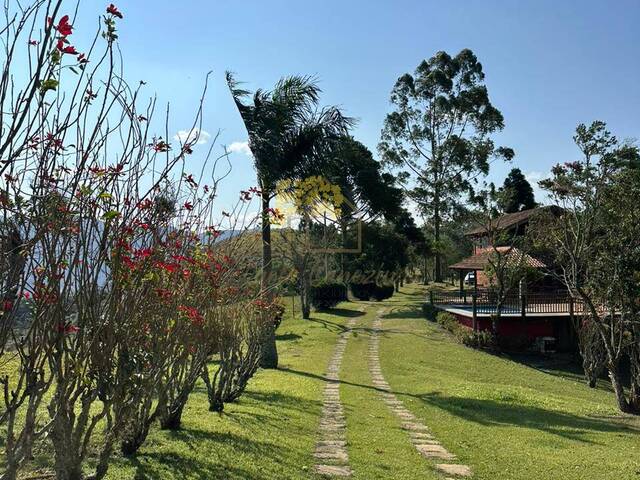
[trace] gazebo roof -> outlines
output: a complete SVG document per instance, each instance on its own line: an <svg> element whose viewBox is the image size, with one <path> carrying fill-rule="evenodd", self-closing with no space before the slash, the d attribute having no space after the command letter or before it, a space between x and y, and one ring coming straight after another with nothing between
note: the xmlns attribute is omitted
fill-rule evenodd
<svg viewBox="0 0 640 480"><path fill-rule="evenodd" d="M541 261L523 252L515 247L503 246L499 247L490 247L481 251L474 255L466 258L448 267L451 269L458 270L484 270L489 263L490 256L496 251L506 255L507 261L516 264L520 263L533 268L543 268L547 266Z"/></svg>

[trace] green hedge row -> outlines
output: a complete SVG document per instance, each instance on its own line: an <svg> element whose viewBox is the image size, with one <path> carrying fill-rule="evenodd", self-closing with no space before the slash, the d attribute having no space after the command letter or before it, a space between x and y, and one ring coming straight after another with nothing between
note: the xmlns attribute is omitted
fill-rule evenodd
<svg viewBox="0 0 640 480"><path fill-rule="evenodd" d="M369 300L372 298L379 301L392 297L394 292L394 285L378 285L372 282L373 283L351 283L350 285L351 291L353 296L360 300Z"/></svg>
<svg viewBox="0 0 640 480"><path fill-rule="evenodd" d="M330 281L321 281L312 285L310 289L310 301L312 306L318 310L323 310L335 307L340 302L348 300L347 286L342 282Z"/></svg>
<svg viewBox="0 0 640 480"><path fill-rule="evenodd" d="M495 348L495 341L491 332L485 331L474 332L469 328L459 323L454 316L447 312L441 312L436 315L436 322L447 330L451 332L460 343L473 348L490 349Z"/></svg>

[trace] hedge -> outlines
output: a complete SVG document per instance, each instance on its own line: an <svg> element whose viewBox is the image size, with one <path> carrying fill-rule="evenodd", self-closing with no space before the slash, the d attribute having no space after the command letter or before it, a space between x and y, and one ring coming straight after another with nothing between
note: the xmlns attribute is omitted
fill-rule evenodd
<svg viewBox="0 0 640 480"><path fill-rule="evenodd" d="M312 306L318 310L323 310L335 307L339 302L348 300L347 289L345 284L341 282L331 281L322 281L314 284L310 287L310 301Z"/></svg>
<svg viewBox="0 0 640 480"><path fill-rule="evenodd" d="M371 297L375 288L376 288L376 283L351 283L350 286L353 296L360 300L369 300Z"/></svg>
<svg viewBox="0 0 640 480"><path fill-rule="evenodd" d="M394 292L394 285L376 285L373 289L372 296L375 300L380 301L392 297Z"/></svg>

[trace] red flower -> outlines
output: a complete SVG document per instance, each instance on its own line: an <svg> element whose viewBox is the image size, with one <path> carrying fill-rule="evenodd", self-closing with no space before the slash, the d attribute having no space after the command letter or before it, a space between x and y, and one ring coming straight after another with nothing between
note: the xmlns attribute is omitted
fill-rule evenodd
<svg viewBox="0 0 640 480"><path fill-rule="evenodd" d="M29 300L31 295L30 294L29 292L24 292L24 294L23 294L25 299L28 300Z"/></svg>
<svg viewBox="0 0 640 480"><path fill-rule="evenodd" d="M123 18L123 15L114 4L110 4L107 8L106 12L112 15L121 19Z"/></svg>
<svg viewBox="0 0 640 480"><path fill-rule="evenodd" d="M134 255L137 258L147 258L153 254L153 250L150 248L145 248L143 249L139 249L135 250Z"/></svg>
<svg viewBox="0 0 640 480"><path fill-rule="evenodd" d="M175 263L158 262L154 265L158 268L163 269L170 273L173 273L177 271L179 267L179 265Z"/></svg>
<svg viewBox="0 0 640 480"><path fill-rule="evenodd" d="M13 309L13 302L9 301L11 300L6 300L3 302L3 306L2 311L7 312L8 312Z"/></svg>
<svg viewBox="0 0 640 480"><path fill-rule="evenodd" d="M191 321L194 326L202 326L204 323L204 318L200 313L195 307L191 307L180 305L178 308L178 310L186 315Z"/></svg>
<svg viewBox="0 0 640 480"><path fill-rule="evenodd" d="M149 229L149 224L147 223L142 222L138 220L135 220L134 223L137 227L145 231Z"/></svg>
<svg viewBox="0 0 640 480"><path fill-rule="evenodd" d="M77 58L78 63L83 64L84 64L88 63L88 59L85 56L85 54L79 54Z"/></svg>
<svg viewBox="0 0 640 480"><path fill-rule="evenodd" d="M63 54L67 54L78 55L78 53L75 49L75 47L70 45L68 46L64 46L64 41L63 39L59 39L57 43L57 49L61 51Z"/></svg>
<svg viewBox="0 0 640 480"><path fill-rule="evenodd" d="M158 288L157 290L156 288L156 292L159 297L164 300L168 300L172 298L172 293L170 290L162 288Z"/></svg>
<svg viewBox="0 0 640 480"><path fill-rule="evenodd" d="M153 144L152 143L152 148L153 148L155 152L167 152L171 149L170 144L162 140L160 140Z"/></svg>
<svg viewBox="0 0 640 480"><path fill-rule="evenodd" d="M64 15L60 20L57 27L56 28L59 33L63 36L67 36L72 34L72 25L68 23L69 19L69 15Z"/></svg>
<svg viewBox="0 0 640 480"><path fill-rule="evenodd" d="M137 206L140 210L144 210L149 209L153 206L153 202L149 199L147 198L140 202L139 202Z"/></svg>
<svg viewBox="0 0 640 480"><path fill-rule="evenodd" d="M213 226L209 226L207 230L209 234L209 235L213 236L214 239L219 237L221 234L222 233Z"/></svg>
<svg viewBox="0 0 640 480"><path fill-rule="evenodd" d="M131 270L135 270L137 265L136 264L129 256L122 256L122 263L126 266Z"/></svg>
<svg viewBox="0 0 640 480"><path fill-rule="evenodd" d="M187 211L191 211L193 208L193 204L190 203L190 202L186 202L184 203L184 207Z"/></svg>
<svg viewBox="0 0 640 480"><path fill-rule="evenodd" d="M33 46L37 46L39 42L35 40L29 40L29 45Z"/></svg>
<svg viewBox="0 0 640 480"><path fill-rule="evenodd" d="M57 330L59 333L70 334L74 334L78 332L80 328L74 325L66 325L61 323L57 325Z"/></svg>
<svg viewBox="0 0 640 480"><path fill-rule="evenodd" d="M187 175L189 176L185 176L185 181L191 186L195 188L199 187L198 186L197 182L194 179L192 174Z"/></svg>

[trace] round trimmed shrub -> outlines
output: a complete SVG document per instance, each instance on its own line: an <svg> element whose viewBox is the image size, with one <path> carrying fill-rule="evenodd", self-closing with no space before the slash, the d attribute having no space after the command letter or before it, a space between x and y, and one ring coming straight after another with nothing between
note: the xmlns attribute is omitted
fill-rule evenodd
<svg viewBox="0 0 640 480"><path fill-rule="evenodd" d="M394 285L375 285L372 292L372 296L376 301L380 301L392 297L394 292Z"/></svg>
<svg viewBox="0 0 640 480"><path fill-rule="evenodd" d="M345 284L341 282L331 281L322 281L314 284L310 287L310 301L312 306L318 310L323 310L335 307L339 302L348 300L347 289Z"/></svg>
<svg viewBox="0 0 640 480"><path fill-rule="evenodd" d="M369 300L372 296L373 292L376 287L376 283L351 283L350 286L352 294L355 297L359 300L365 300L363 301Z"/></svg>

